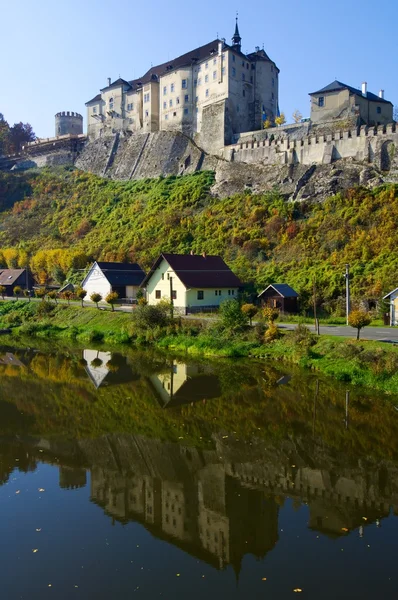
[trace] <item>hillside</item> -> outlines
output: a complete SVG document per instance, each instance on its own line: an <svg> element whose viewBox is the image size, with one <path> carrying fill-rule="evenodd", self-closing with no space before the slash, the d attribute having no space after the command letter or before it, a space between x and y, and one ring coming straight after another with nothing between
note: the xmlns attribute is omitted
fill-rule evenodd
<svg viewBox="0 0 398 600"><path fill-rule="evenodd" d="M309 302L315 277L322 301L332 306L335 300L344 293L344 264L351 263L353 296L375 298L397 286L397 257L398 185L391 184L372 189L356 188L335 196L320 204L306 202L296 203L286 202L277 191L256 195L248 192L221 199L212 196L210 190L214 180L213 172L199 172L192 175L124 182L113 181L69 168L0 174L0 266L24 266L29 258L34 273L44 282L47 278L63 279L68 273L79 279L84 268L91 259L138 261L146 270L160 251L219 253L244 281L253 283L257 291L270 282L284 281L295 287Z"/></svg>

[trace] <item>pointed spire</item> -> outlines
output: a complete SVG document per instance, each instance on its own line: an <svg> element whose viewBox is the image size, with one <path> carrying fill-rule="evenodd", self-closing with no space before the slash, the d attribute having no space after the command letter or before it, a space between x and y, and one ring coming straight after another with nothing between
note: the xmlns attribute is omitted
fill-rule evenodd
<svg viewBox="0 0 398 600"><path fill-rule="evenodd" d="M234 35L232 38L233 45L239 52L241 49L241 37L239 32L238 21L238 12L236 15L236 22Z"/></svg>

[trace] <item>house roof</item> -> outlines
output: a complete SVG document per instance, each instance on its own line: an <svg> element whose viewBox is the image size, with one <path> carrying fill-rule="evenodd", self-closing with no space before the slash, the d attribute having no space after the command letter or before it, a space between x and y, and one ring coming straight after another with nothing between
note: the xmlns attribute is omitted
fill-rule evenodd
<svg viewBox="0 0 398 600"><path fill-rule="evenodd" d="M22 274L25 274L25 269L0 269L0 285L8 286L12 285L17 282L17 281Z"/></svg>
<svg viewBox="0 0 398 600"><path fill-rule="evenodd" d="M163 259L167 262L186 288L232 288L241 287L242 283L226 264L220 256L212 255L192 255L163 253L157 259L141 285L145 286Z"/></svg>
<svg viewBox="0 0 398 600"><path fill-rule="evenodd" d="M389 297L393 294L397 292L398 292L398 288L396 288L390 292L383 297L383 299L385 299Z"/></svg>
<svg viewBox="0 0 398 600"><path fill-rule="evenodd" d="M298 293L291 287L287 284L270 284L257 296L259 297L267 291L270 287L274 289L281 297L287 298L298 297Z"/></svg>
<svg viewBox="0 0 398 600"><path fill-rule="evenodd" d="M123 285L140 286L145 276L145 273L137 263L128 263L106 262L98 262L96 263L103 273L106 278L112 286L125 286Z"/></svg>
<svg viewBox="0 0 398 600"><path fill-rule="evenodd" d="M358 89L343 83L337 80L336 80L316 92L309 93L310 97L311 96L316 94L337 91L346 89L350 91L351 94L357 95L363 97L371 101L376 101L380 103L387 103L391 104L391 102L379 97L379 96L368 91L366 97L362 95L362 91Z"/></svg>

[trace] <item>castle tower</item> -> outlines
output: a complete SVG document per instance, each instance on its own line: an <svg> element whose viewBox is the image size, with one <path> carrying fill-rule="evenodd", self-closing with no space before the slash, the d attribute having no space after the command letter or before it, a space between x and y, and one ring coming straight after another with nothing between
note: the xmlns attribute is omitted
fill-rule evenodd
<svg viewBox="0 0 398 600"><path fill-rule="evenodd" d="M55 136L60 136L70 134L77 135L83 133L83 119L82 115L74 112L60 112L55 115Z"/></svg>
<svg viewBox="0 0 398 600"><path fill-rule="evenodd" d="M232 42L233 48L240 52L241 50L241 37L239 32L238 23L238 16L236 16L236 23L235 30L234 34L232 38Z"/></svg>

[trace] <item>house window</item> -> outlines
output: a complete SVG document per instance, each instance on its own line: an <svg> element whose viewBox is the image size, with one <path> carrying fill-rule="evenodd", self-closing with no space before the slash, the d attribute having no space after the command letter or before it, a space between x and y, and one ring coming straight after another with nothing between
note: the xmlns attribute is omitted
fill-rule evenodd
<svg viewBox="0 0 398 600"><path fill-rule="evenodd" d="M233 288L231 291L231 292L233 296L235 291Z"/></svg>
<svg viewBox="0 0 398 600"><path fill-rule="evenodd" d="M189 96L187 93L184 97L184 101L187 102L189 101Z"/></svg>
<svg viewBox="0 0 398 600"><path fill-rule="evenodd" d="M207 98L209 95L209 89L206 89L205 94Z"/></svg>
<svg viewBox="0 0 398 600"><path fill-rule="evenodd" d="M236 75L236 68L234 67L232 67L232 76L235 77Z"/></svg>
<svg viewBox="0 0 398 600"><path fill-rule="evenodd" d="M109 109L112 110L113 110L114 102L114 101L113 97L109 99Z"/></svg>
<svg viewBox="0 0 398 600"><path fill-rule="evenodd" d="M323 97L319 97L318 102L318 106L320 107L324 107L325 103L325 98Z"/></svg>
<svg viewBox="0 0 398 600"><path fill-rule="evenodd" d="M187 89L187 79L183 79L182 82L182 89Z"/></svg>
<svg viewBox="0 0 398 600"><path fill-rule="evenodd" d="M167 102L163 102L163 108L166 109L167 107Z"/></svg>
<svg viewBox="0 0 398 600"><path fill-rule="evenodd" d="M175 85L173 82L171 85L171 92L172 94L175 90Z"/></svg>
<svg viewBox="0 0 398 600"><path fill-rule="evenodd" d="M177 290L172 290L172 299L175 300L177 299Z"/></svg>
<svg viewBox="0 0 398 600"><path fill-rule="evenodd" d="M377 114L381 114L381 108L379 105L377 108Z"/></svg>
<svg viewBox="0 0 398 600"><path fill-rule="evenodd" d="M215 296L219 295L218 294L218 290L215 290Z"/></svg>
<svg viewBox="0 0 398 600"><path fill-rule="evenodd" d="M163 95L167 95L167 86L164 86L163 89Z"/></svg>
<svg viewBox="0 0 398 600"><path fill-rule="evenodd" d="M164 280L164 273L162 273L162 280Z"/></svg>
<svg viewBox="0 0 398 600"><path fill-rule="evenodd" d="M93 107L92 112L95 114L97 112L97 108L95 107Z"/></svg>
<svg viewBox="0 0 398 600"><path fill-rule="evenodd" d="M204 298L204 291L202 290L198 290L197 293L197 300L203 300Z"/></svg>
<svg viewBox="0 0 398 600"><path fill-rule="evenodd" d="M214 81L217 77L217 72L215 71L213 71L213 79Z"/></svg>
<svg viewBox="0 0 398 600"><path fill-rule="evenodd" d="M205 77L205 82L207 83L209 81L209 77L207 73Z"/></svg>
<svg viewBox="0 0 398 600"><path fill-rule="evenodd" d="M231 295L231 290L228 290L228 295Z"/></svg>
<svg viewBox="0 0 398 600"><path fill-rule="evenodd" d="M155 298L157 299L161 299L161 290L156 290L155 293Z"/></svg>
<svg viewBox="0 0 398 600"><path fill-rule="evenodd" d="M173 101L174 100L170 99L169 104L170 108L171 107L173 106Z"/></svg>

